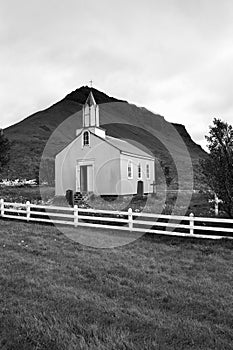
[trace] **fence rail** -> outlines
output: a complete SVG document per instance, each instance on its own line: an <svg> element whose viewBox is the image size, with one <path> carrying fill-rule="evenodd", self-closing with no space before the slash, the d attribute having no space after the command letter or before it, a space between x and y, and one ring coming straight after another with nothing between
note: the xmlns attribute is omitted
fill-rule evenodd
<svg viewBox="0 0 233 350"><path fill-rule="evenodd" d="M80 208L76 205L72 207L47 206L31 204L29 201L25 203L18 203L6 202L0 198L0 216L3 218L15 219L36 222L42 222L54 224L69 225L76 227L90 227L120 230L134 232L151 233L187 237L215 239L221 239L226 238L233 239L233 219L211 218L195 217L192 213L188 216L156 214L140 212L133 212L131 208L127 211L113 211L98 209L90 209Z"/></svg>

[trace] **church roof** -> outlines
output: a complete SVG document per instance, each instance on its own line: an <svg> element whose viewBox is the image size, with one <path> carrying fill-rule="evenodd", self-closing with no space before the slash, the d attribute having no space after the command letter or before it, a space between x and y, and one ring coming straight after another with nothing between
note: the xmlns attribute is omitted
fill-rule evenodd
<svg viewBox="0 0 233 350"><path fill-rule="evenodd" d="M113 146L119 149L121 152L144 157L149 158L147 157L152 158L154 159L153 155L144 151L130 143L124 140L123 140L109 136L106 136L105 140Z"/></svg>
<svg viewBox="0 0 233 350"><path fill-rule="evenodd" d="M120 152L134 156L143 157L147 158L154 160L155 158L150 151L146 152L135 146L129 142L126 141L121 139L116 138L109 136L106 135L105 138L103 138L94 133L95 132L90 131L91 134L100 139L104 142L106 142L112 146L118 149ZM78 134L77 134L75 139L73 140L61 150L59 151L57 155L63 151L69 146L74 143L84 130L84 128L82 128Z"/></svg>
<svg viewBox="0 0 233 350"><path fill-rule="evenodd" d="M85 103L85 105L90 105L88 106L96 105L96 102L93 95L92 91L90 91L90 92L87 99Z"/></svg>

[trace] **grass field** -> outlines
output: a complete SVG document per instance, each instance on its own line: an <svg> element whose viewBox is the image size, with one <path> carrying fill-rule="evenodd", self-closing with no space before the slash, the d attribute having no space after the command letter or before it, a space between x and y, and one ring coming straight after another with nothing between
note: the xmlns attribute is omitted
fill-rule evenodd
<svg viewBox="0 0 233 350"><path fill-rule="evenodd" d="M14 187L6 187L0 186L0 198L2 198L6 201L13 202L24 203L29 200L30 202L34 202L36 203L42 200L41 195L45 201L46 200L47 200L54 197L55 191L53 187L44 186L44 187L35 186L31 187L30 186Z"/></svg>
<svg viewBox="0 0 233 350"><path fill-rule="evenodd" d="M68 239L57 228L50 226L0 220L0 258L1 262L0 281L0 350L81 350L115 350L192 349L233 349L233 252L233 242L183 239L147 235L128 245L112 249L96 249L83 246Z"/></svg>

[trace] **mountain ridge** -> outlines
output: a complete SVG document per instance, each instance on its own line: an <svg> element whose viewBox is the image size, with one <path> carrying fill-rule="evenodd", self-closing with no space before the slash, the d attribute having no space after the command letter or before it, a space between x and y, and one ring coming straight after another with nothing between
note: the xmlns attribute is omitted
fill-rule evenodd
<svg viewBox="0 0 233 350"><path fill-rule="evenodd" d="M68 94L61 100L41 111L37 112L17 123L5 129L4 132L12 144L11 151L11 159L8 167L3 174L4 177L18 178L20 173L21 178L33 178L38 176L39 167L42 155L47 156L53 159L62 147L75 137L75 130L82 127L82 107L90 91L92 91L97 102L100 106L100 125L106 129L108 135L115 137L124 138L148 148L155 156L165 162L169 167L174 168L174 163L171 158L177 155L177 159L185 159L190 155L195 168L198 161L206 156L206 152L198 145L193 141L186 129L182 124L174 123L170 123L161 115L155 114L144 107L139 107L124 100L119 100L93 88L83 86ZM49 142L53 145L51 154L46 153L46 148ZM188 151L186 155L184 150L187 146ZM181 140L178 140L180 135Z"/></svg>

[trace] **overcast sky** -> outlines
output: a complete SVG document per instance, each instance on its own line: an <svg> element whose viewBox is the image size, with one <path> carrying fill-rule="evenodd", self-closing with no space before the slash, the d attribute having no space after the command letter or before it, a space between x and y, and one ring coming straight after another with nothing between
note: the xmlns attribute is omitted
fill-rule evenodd
<svg viewBox="0 0 233 350"><path fill-rule="evenodd" d="M0 124L3 128L15 123L33 113L49 106L80 86L87 85L91 78L94 82L94 87L108 94L145 107L164 116L169 121L184 124L194 140L204 146L206 143L204 138L214 117L218 117L233 124L233 0L227 0L105 0L36 0L0 0L0 103L1 111Z"/></svg>

